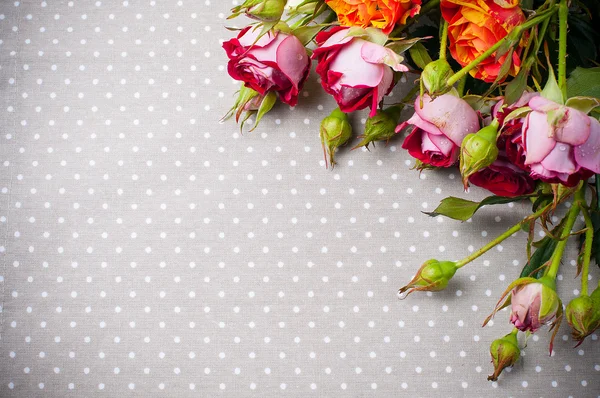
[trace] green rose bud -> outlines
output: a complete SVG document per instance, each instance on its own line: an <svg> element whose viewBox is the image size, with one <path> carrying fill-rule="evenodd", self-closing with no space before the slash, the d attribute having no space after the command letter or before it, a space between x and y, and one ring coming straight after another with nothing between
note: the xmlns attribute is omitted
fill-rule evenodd
<svg viewBox="0 0 600 398"><path fill-rule="evenodd" d="M345 144L352 136L352 127L349 122L348 116L337 107L331 114L322 120L320 128L320 137L325 156L326 166L327 168L327 157L329 157L329 162L333 168L335 164L334 154L337 148Z"/></svg>
<svg viewBox="0 0 600 398"><path fill-rule="evenodd" d="M404 298L414 291L440 291L446 288L450 280L454 275L458 268L455 262L447 261L440 261L432 259L425 262L411 281L406 285L399 289L399 297Z"/></svg>
<svg viewBox="0 0 600 398"><path fill-rule="evenodd" d="M492 362L494 366L494 373L487 378L491 381L496 381L501 373L505 368L513 366L520 357L520 350L518 346L517 335L517 328L510 333L503 337L493 341L490 347L490 353L492 358Z"/></svg>
<svg viewBox="0 0 600 398"><path fill-rule="evenodd" d="M250 18L265 22L276 22L280 20L286 4L286 0L246 0L242 5L235 7L231 10L232 14L229 18L233 18L243 13Z"/></svg>
<svg viewBox="0 0 600 398"><path fill-rule="evenodd" d="M452 69L448 62L444 59L438 59L427 64L423 70L421 77L422 82L427 92L433 96L437 96L446 93L450 89L446 84L448 78L454 74Z"/></svg>
<svg viewBox="0 0 600 398"><path fill-rule="evenodd" d="M392 136L396 135L395 130L402 110L402 106L394 106L383 110L378 110L375 116L367 119L365 127L365 133L358 137L362 139L360 143L355 147L353 149L364 146L368 148L369 144L376 141L381 141L385 140L386 144Z"/></svg>
<svg viewBox="0 0 600 398"><path fill-rule="evenodd" d="M574 299L567 305L565 313L567 321L571 327L572 331L572 336L574 340L578 341L578 345L582 343L584 339L600 327L600 287L593 292L591 296L581 296Z"/></svg>
<svg viewBox="0 0 600 398"><path fill-rule="evenodd" d="M275 92L268 92L264 97L254 90L243 85L238 92L238 96L234 104L227 114L221 119L222 122L235 115L236 123L240 123L240 130L242 130L245 123L251 116L256 115L255 125L250 131L254 130L258 125L263 116L272 109L277 99L277 96Z"/></svg>
<svg viewBox="0 0 600 398"><path fill-rule="evenodd" d="M496 119L488 126L483 128L476 133L468 134L464 139L461 146L460 169L465 189L468 187L468 180L469 176L490 165L497 159L499 151L496 144L499 124Z"/></svg>

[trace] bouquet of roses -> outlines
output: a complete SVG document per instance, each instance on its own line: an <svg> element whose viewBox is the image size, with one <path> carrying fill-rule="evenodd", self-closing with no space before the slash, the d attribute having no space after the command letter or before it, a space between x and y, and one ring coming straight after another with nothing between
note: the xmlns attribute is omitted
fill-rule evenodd
<svg viewBox="0 0 600 398"><path fill-rule="evenodd" d="M496 380L504 368L514 365L520 355L517 332L534 333L546 324L553 330L549 349L564 317L579 345L600 326L600 287L587 287L591 263L600 264L600 67L596 67L600 35L594 24L600 16L600 4L592 0L303 0L247 0L232 10L232 18L241 14L255 20L223 45L229 59L228 70L231 77L244 83L229 114L242 124L254 116L254 128L278 100L293 107L315 61L322 88L335 99L338 106L321 122L320 137L327 165L335 166L335 152L354 137L348 114L366 108L371 109L357 148L379 141L388 141L407 129L402 147L416 159L417 169L458 167L466 190L471 184L488 190L493 194L479 203L449 196L429 216L445 216L465 222L484 206L528 200L533 204L531 214L480 249L459 261L427 260L411 281L399 290L401 298L415 291L439 291L445 289L457 271L521 229L530 233L526 244L527 262L518 279L509 284L485 324L501 309L509 306L514 331L490 344L494 369L489 379ZM556 291L556 280L566 246L576 234L579 250L577 273L581 278L580 295L564 307ZM384 106L383 101L404 74L419 75L408 94L399 104ZM399 122L402 109L414 106L414 113L407 121ZM569 205L562 219L557 218L559 204ZM534 241L535 228L543 228L544 238ZM576 223L580 216L584 222L581 227Z"/></svg>

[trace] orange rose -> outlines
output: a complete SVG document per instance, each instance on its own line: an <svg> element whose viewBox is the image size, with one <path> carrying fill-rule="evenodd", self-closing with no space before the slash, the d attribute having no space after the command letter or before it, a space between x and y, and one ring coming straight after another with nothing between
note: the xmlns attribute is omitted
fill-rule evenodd
<svg viewBox="0 0 600 398"><path fill-rule="evenodd" d="M461 66L465 66L475 59L508 34L514 26L519 25L525 21L525 17L519 6L519 0L441 0L441 9L443 17L449 24L448 32L451 55ZM508 53L496 60L494 53L469 72L474 77L489 82L494 82ZM522 42L513 53L512 58L513 62L509 74L514 76L518 73L521 63L520 55L522 51Z"/></svg>
<svg viewBox="0 0 600 398"><path fill-rule="evenodd" d="M418 14L420 10L421 0L326 0L327 5L336 12L340 24L344 26L359 26L365 28L371 26L382 29L385 34L389 34L393 29L396 23L405 24L408 17Z"/></svg>

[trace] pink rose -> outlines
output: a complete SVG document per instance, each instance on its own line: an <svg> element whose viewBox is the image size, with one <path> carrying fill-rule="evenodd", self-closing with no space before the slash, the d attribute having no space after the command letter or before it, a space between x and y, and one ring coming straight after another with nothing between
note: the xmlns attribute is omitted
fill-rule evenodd
<svg viewBox="0 0 600 398"><path fill-rule="evenodd" d="M553 289L539 282L535 282L517 287L512 291L510 320L518 330L535 332L543 325L551 322L556 317L560 304L557 294Z"/></svg>
<svg viewBox="0 0 600 398"><path fill-rule="evenodd" d="M240 32L237 37L225 42L223 46L230 60L228 64L228 72L233 79L243 81L247 87L251 88L263 96L270 91L278 92L281 101L292 106L296 106L298 94L309 73L310 67L310 60L304 47L297 37L278 31L270 31L257 40L256 40L261 30L251 27L247 27Z"/></svg>
<svg viewBox="0 0 600 398"><path fill-rule="evenodd" d="M525 158L525 165L529 167L533 176L550 183L560 183L570 186L574 186L580 181L588 178L594 173L600 173L600 122L580 111L551 101L540 96L532 98L528 104L532 111L527 115L522 129Z"/></svg>
<svg viewBox="0 0 600 398"><path fill-rule="evenodd" d="M423 107L420 106L420 96L415 101L415 112L411 118L397 126L396 131L397 133L407 125L415 126L404 142L402 147L408 150L409 154L425 164L437 167L450 167L455 163L459 155L461 143L467 134L477 132L480 127L477 113L473 110L467 102L460 98L450 94L445 94L432 100L430 96L426 94L423 98Z"/></svg>
<svg viewBox="0 0 600 398"><path fill-rule="evenodd" d="M316 37L317 47L312 56L319 61L316 70L321 78L321 83L325 91L333 96L341 110L346 113L365 108L371 106L370 118L375 115L378 105L384 96L390 92L394 85L394 71L408 71L407 67L401 64L402 58L390 49L372 42L348 35L348 27L335 27L327 31L319 33Z"/></svg>

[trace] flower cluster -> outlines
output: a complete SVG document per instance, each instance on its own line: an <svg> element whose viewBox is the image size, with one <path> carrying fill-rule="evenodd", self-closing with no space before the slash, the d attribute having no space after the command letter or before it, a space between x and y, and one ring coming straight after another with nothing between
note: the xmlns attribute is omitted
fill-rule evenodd
<svg viewBox="0 0 600 398"><path fill-rule="evenodd" d="M446 198L432 214L465 221L483 206L529 199L533 204L533 213L485 246L459 261L428 260L400 292L403 297L415 291L437 291L445 289L458 270L521 229L528 230L528 261L519 278L509 285L487 322L500 308L511 305L510 321L515 330L493 342L490 351L495 370L489 380L496 380L504 368L514 365L520 354L518 331L534 333L547 324L556 332L563 317L563 305L556 291L556 280L568 238L577 231L575 223L581 215L586 224L580 232L579 272L582 284L581 295L567 305L564 314L578 343L600 326L600 288L588 294L589 265L600 260L600 192L600 69L594 66L596 43L567 45L568 22L575 17L587 31L594 31L589 9L598 6L591 0L570 4L565 0L529 1L527 10L519 0L247 0L232 10L232 17L244 14L254 21L222 45L227 54L229 75L244 84L228 116L243 117L242 124L255 115L255 126L277 101L295 107L313 62L322 88L338 105L321 123L319 134L327 166L334 167L336 151L355 137L348 114L368 108L368 118L356 148L405 136L402 145L415 160L417 169L458 168L465 190L471 185L486 189L493 194L479 203L452 197ZM399 81L406 81L408 96L392 105L384 102ZM427 27L417 20L426 13L431 21L439 21L438 35L423 37L417 33ZM567 202L571 204L561 223L550 225L559 205ZM536 227L541 225L547 236L533 243ZM567 63L567 51L573 51L574 62ZM401 76L410 73L419 75L416 81ZM410 108L409 116L401 120L402 112ZM552 57L549 48L558 49Z"/></svg>

